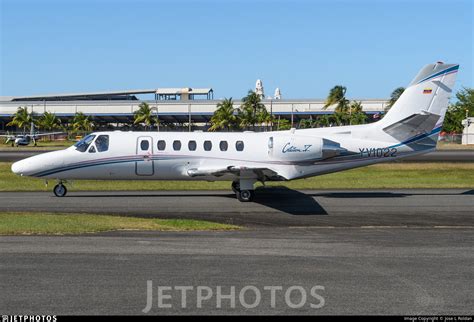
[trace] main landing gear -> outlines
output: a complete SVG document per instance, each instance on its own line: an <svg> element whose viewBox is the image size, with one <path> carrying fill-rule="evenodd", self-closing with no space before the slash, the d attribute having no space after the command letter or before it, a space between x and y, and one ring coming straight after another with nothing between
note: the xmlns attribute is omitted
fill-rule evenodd
<svg viewBox="0 0 474 322"><path fill-rule="evenodd" d="M242 202L249 202L253 200L255 193L253 187L255 180L239 180L241 181L236 181L232 182L232 189L236 195L237 199Z"/></svg>
<svg viewBox="0 0 474 322"><path fill-rule="evenodd" d="M62 182L59 182L53 189L53 193L54 193L56 197L63 197L67 194L67 190L66 186L64 186Z"/></svg>

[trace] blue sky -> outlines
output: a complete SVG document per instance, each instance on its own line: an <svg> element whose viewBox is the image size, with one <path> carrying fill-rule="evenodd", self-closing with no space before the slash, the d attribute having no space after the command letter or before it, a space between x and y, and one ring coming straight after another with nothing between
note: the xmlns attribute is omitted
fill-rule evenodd
<svg viewBox="0 0 474 322"><path fill-rule="evenodd" d="M262 78L267 96L272 95L275 87L280 87L284 98L324 98L332 86L342 84L348 88L347 97L352 98L386 98L395 87L407 85L423 65L440 60L461 65L457 87L473 87L473 26L474 8L471 0L420 1L171 1L94 0L68 1L1 0L0 95L7 96L54 93L169 87L213 87L216 98L229 97L240 98L254 86L257 78Z"/></svg>

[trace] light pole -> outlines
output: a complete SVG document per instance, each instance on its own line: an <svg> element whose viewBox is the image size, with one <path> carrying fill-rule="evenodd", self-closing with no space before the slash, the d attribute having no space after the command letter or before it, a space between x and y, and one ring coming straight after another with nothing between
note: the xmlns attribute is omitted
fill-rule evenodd
<svg viewBox="0 0 474 322"><path fill-rule="evenodd" d="M159 121L158 108L156 105L155 107L153 107L149 110L153 111L154 109L156 112L157 128L157 132L161 131L160 130L159 125Z"/></svg>

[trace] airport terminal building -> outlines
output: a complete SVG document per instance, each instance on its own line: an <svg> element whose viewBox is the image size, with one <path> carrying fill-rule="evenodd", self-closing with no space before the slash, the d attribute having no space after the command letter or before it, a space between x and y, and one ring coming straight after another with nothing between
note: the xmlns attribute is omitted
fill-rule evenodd
<svg viewBox="0 0 474 322"><path fill-rule="evenodd" d="M32 96L0 97L0 131L6 131L6 125L19 107L27 107L30 112L40 115L47 111L54 113L65 123L70 122L78 111L90 116L95 121L102 124L107 123L114 125L127 124L133 123L134 112L139 109L139 103L147 102L161 122L180 124L193 124L193 129L206 129L215 110L217 105L222 100L215 100L212 88L158 88L156 89L132 90L86 93L39 95ZM277 118L287 118L296 128L301 120L310 118L323 114L334 114L334 107L323 108L325 103L324 99L293 99L267 98L262 100L268 111ZM388 100L380 99L357 99L362 103L364 112L369 115L376 116L384 111ZM242 101L237 100L233 102L235 108L241 107Z"/></svg>

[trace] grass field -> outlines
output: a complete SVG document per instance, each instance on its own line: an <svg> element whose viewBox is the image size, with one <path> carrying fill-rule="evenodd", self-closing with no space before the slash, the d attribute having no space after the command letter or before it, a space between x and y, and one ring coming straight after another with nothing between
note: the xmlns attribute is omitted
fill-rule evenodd
<svg viewBox="0 0 474 322"><path fill-rule="evenodd" d="M37 141L37 147L32 144L26 146L22 146L18 147L14 146L12 148L11 143L6 144L2 141L0 144L0 151L18 151L16 150L25 151L41 151L58 150L66 148L76 143L76 141L61 141L57 140L55 141Z"/></svg>
<svg viewBox="0 0 474 322"><path fill-rule="evenodd" d="M267 183L271 186L282 185L292 189L360 189L365 188L369 189L392 188L474 188L474 163L400 163L380 164L311 178L285 182ZM118 191L123 190L230 190L230 182L172 181L107 181L79 180L67 185L69 191L102 190ZM0 191L51 191L55 183L51 181L49 187L45 186L44 180L34 178L22 177L13 174L10 169L11 163L2 162L0 166Z"/></svg>
<svg viewBox="0 0 474 322"><path fill-rule="evenodd" d="M198 231L221 230L235 230L240 228L238 226L194 220L170 219L151 219L128 217L105 215L81 214L63 214L41 213L21 213L10 212L0 214L0 235L58 235L73 234L94 233L107 231L126 230L169 231Z"/></svg>
<svg viewBox="0 0 474 322"><path fill-rule="evenodd" d="M454 143L450 143L438 142L437 147L438 150L474 150L474 144L465 145Z"/></svg>

